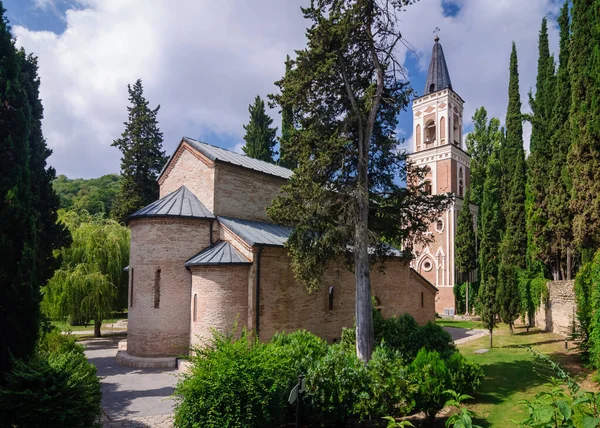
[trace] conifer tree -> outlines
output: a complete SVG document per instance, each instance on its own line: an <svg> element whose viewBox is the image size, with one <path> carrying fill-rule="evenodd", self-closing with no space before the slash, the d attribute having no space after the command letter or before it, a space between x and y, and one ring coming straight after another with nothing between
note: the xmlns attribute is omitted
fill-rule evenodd
<svg viewBox="0 0 600 428"><path fill-rule="evenodd" d="M493 344L492 335L496 324L496 317L499 312L497 293L498 287L499 257L499 247L502 237L501 231L503 226L501 204L501 169L498 152L499 144L493 150L488 162L481 206L479 216L480 220L480 234L481 240L479 256L480 285L479 294L481 305L480 314L484 327L490 331L490 348Z"/></svg>
<svg viewBox="0 0 600 428"><path fill-rule="evenodd" d="M554 61L549 48L547 25L547 18L543 17L540 31L538 45L539 55L535 97L530 91L529 100L532 112L531 118L532 130L530 141L530 155L527 160L527 200L526 204L528 245L527 246L527 254L528 269L532 272L543 272L546 265L552 263L551 241L550 230L548 222L548 184L551 179L549 166L552 158L552 152L550 143L551 133L551 125L555 94L555 78Z"/></svg>
<svg viewBox="0 0 600 428"><path fill-rule="evenodd" d="M121 163L121 172L122 178L120 191L117 196L112 216L121 221L125 221L129 215L158 199L159 193L159 187L157 181L158 175L168 158L162 149L163 135L158 126L157 115L161 105L159 105L154 109L149 108L149 103L143 95L143 86L140 78L133 86L128 85L129 101L131 105L127 107L128 113L128 121L124 123L125 129L119 139L114 140L112 146L117 148L122 152Z"/></svg>
<svg viewBox="0 0 600 428"><path fill-rule="evenodd" d="M476 237L474 227L473 217L470 208L470 189L467 190L465 197L463 201L463 205L458 218L455 242L456 249L455 258L455 263L457 271L464 277L470 274L477 266L477 258ZM467 296L466 311L468 314L470 304L474 300L474 296L468 296L470 286L468 276L466 283ZM470 298L471 302L468 301Z"/></svg>
<svg viewBox="0 0 600 428"><path fill-rule="evenodd" d="M296 167L297 163L290 152L289 147L292 143L291 139L294 128L293 121L293 111L291 106L285 106L282 110L282 128L281 132L279 156L278 164L286 168L293 169ZM291 68L291 63L289 54L286 59L286 77L289 73Z"/></svg>
<svg viewBox="0 0 600 428"><path fill-rule="evenodd" d="M572 222L573 216L569 204L570 200L571 180L568 169L567 158L571 143L571 135L569 113L571 103L570 74L569 68L570 54L570 39L569 2L565 1L558 19L560 30L560 41L559 64L556 80L556 91L550 128L552 133L550 141L552 156L549 175L552 179L548 181L548 225L551 237L550 241L552 258L551 265L552 276L554 280L565 279L571 279L572 269L572 260L574 253L572 246Z"/></svg>
<svg viewBox="0 0 600 428"><path fill-rule="evenodd" d="M588 260L600 246L600 152L598 145L600 138L600 122L597 117L600 106L600 32L598 11L599 7L597 0L572 0L572 27L571 56L569 61L572 99L570 115L571 135L572 143L568 159L569 171L572 178L571 209L574 214L573 223L574 244L583 251Z"/></svg>
<svg viewBox="0 0 600 428"><path fill-rule="evenodd" d="M526 171L522 132L522 120L517 56L516 47L513 42L510 62L509 97L506 120L506 138L501 148L501 157L504 170L502 184L503 198L502 196L503 214L506 227L500 250L500 258L498 294L500 313L504 322L508 324L512 332L514 322L519 314L519 306L520 297L517 274L518 270L525 268L525 256L524 251L527 247L527 241L525 219L525 199Z"/></svg>
<svg viewBox="0 0 600 428"><path fill-rule="evenodd" d="M0 256L0 348L0 374L8 369L11 363L11 356L17 358L27 357L33 350L37 338L39 317L39 287L36 283L35 226L35 217L31 208L30 149L30 109L26 93L21 84L21 57L17 54L3 6L0 0Z"/></svg>
<svg viewBox="0 0 600 428"><path fill-rule="evenodd" d="M246 143L242 149L247 156L264 161L273 163L274 147L276 143L276 134L277 128L271 128L273 121L266 113L264 101L257 95L254 102L255 103L249 106L250 120L248 124L243 126L246 132L244 139Z"/></svg>

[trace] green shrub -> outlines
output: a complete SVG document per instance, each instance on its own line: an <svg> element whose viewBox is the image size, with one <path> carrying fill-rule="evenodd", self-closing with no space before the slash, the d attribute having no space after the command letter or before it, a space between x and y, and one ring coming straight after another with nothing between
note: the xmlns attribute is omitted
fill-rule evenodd
<svg viewBox="0 0 600 428"><path fill-rule="evenodd" d="M101 392L99 379L96 375L96 368L88 363L81 346L76 344L73 339L54 331L43 337L34 356L28 361L16 360L11 372L5 377L3 385L0 389L0 412L2 419L0 426L35 427L80 427L85 428L99 426Z"/></svg>
<svg viewBox="0 0 600 428"><path fill-rule="evenodd" d="M448 388L458 392L461 394L469 394L478 390L484 377L483 369L478 364L470 362L461 354L457 352L444 361L448 369L449 379L449 383Z"/></svg>

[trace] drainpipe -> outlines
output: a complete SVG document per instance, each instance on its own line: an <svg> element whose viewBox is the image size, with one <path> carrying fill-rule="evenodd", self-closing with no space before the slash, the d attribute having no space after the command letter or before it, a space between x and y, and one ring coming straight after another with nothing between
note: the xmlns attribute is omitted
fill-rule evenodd
<svg viewBox="0 0 600 428"><path fill-rule="evenodd" d="M257 338L261 337L260 336L260 280L261 254L264 247L259 247L256 256L256 297L255 301L256 331Z"/></svg>

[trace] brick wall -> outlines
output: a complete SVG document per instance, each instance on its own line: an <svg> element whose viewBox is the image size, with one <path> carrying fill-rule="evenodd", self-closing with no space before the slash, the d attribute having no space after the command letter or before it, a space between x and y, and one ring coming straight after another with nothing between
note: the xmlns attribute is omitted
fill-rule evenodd
<svg viewBox="0 0 600 428"><path fill-rule="evenodd" d="M216 162L214 214L258 221L270 221L265 209L280 192L281 187L286 183L285 179L250 170L220 162Z"/></svg>
<svg viewBox="0 0 600 428"><path fill-rule="evenodd" d="M564 335L568 335L572 332L573 322L576 318L576 306L574 288L574 280L568 281L553 281L547 283L548 291L548 299L543 297L538 310L535 315L536 326L544 330L558 334Z"/></svg>
<svg viewBox="0 0 600 428"><path fill-rule="evenodd" d="M249 265L223 265L221 266L214 266L192 267L192 275L190 341L192 346L201 343L207 338L211 336L211 327L222 333L230 333L233 326L237 320L238 334L245 327L248 317L248 281Z"/></svg>
<svg viewBox="0 0 600 428"><path fill-rule="evenodd" d="M172 160L168 170L164 173L159 182L160 186L160 198L184 185L212 212L214 212L214 184L215 170L212 162L199 153L194 149L183 143Z"/></svg>
<svg viewBox="0 0 600 428"><path fill-rule="evenodd" d="M189 344L191 275L184 267L184 261L209 245L209 220L197 219L159 218L161 219L142 218L131 221L129 225L131 229L129 302L128 325L128 352L135 356L175 356L187 353ZM160 268L158 308L155 309L157 272Z"/></svg>

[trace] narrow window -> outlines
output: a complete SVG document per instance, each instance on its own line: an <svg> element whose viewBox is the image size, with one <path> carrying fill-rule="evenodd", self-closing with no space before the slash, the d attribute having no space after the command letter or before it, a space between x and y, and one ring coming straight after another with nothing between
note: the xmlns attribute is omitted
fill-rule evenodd
<svg viewBox="0 0 600 428"><path fill-rule="evenodd" d="M160 283L161 269L157 269L155 273L154 286L154 308L159 308L160 302Z"/></svg>
<svg viewBox="0 0 600 428"><path fill-rule="evenodd" d="M435 85L433 82L431 85L430 83L429 91L430 93L435 91Z"/></svg>
<svg viewBox="0 0 600 428"><path fill-rule="evenodd" d="M197 294L194 294L193 303L193 321L196 322L197 320Z"/></svg>
<svg viewBox="0 0 600 428"><path fill-rule="evenodd" d="M424 294L425 293L421 292L421 308L425 307L424 306Z"/></svg>
<svg viewBox="0 0 600 428"><path fill-rule="evenodd" d="M334 306L334 286L330 286L329 289L329 309L330 311L333 310Z"/></svg>
<svg viewBox="0 0 600 428"><path fill-rule="evenodd" d="M431 195L432 193L432 187L431 182L427 180L428 181L425 181L423 188L423 192L427 195Z"/></svg>
<svg viewBox="0 0 600 428"><path fill-rule="evenodd" d="M134 298L133 290L134 282L134 268L132 267L129 268L130 272L130 289L129 287L130 293L130 307L133 308Z"/></svg>

